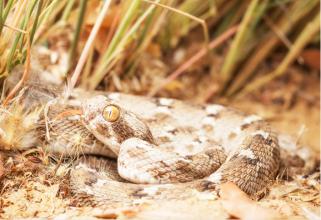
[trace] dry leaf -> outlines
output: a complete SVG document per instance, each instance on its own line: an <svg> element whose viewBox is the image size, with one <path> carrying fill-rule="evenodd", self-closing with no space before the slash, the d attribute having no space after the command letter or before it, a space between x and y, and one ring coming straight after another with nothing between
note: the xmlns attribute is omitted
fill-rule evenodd
<svg viewBox="0 0 321 220"><path fill-rule="evenodd" d="M306 49L301 53L301 57L303 57L304 61L304 63L308 66L313 69L320 70L320 50L318 49Z"/></svg>
<svg viewBox="0 0 321 220"><path fill-rule="evenodd" d="M146 52L156 58L160 58L162 54L161 53L161 49L159 44L154 43L150 43L146 49Z"/></svg>
<svg viewBox="0 0 321 220"><path fill-rule="evenodd" d="M184 87L183 83L177 80L174 80L172 81L165 86L164 88L168 91L172 92L179 89L183 89L183 85Z"/></svg>
<svg viewBox="0 0 321 220"><path fill-rule="evenodd" d="M249 198L248 195L241 190L233 183L225 183L221 185L221 201L222 205L227 212L231 215L237 217L241 219L250 220L254 220L258 219L262 220L269 219L279 219L280 216L274 211L260 206L254 201Z"/></svg>
<svg viewBox="0 0 321 220"><path fill-rule="evenodd" d="M113 5L109 10L106 16L105 17L96 37L94 45L96 50L101 54L105 52L109 42L111 39L111 35L110 31L114 31L116 30L111 30L116 28L120 17L121 12L121 8L120 5ZM86 21L84 37L86 39L91 31L97 19L98 13L99 15L99 10L96 9L100 5L93 4L88 5L90 6L88 12L89 12L86 16Z"/></svg>

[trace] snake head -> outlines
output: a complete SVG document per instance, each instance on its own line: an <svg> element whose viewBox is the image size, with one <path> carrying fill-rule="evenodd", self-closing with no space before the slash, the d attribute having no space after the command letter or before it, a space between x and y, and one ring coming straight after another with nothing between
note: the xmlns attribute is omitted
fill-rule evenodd
<svg viewBox="0 0 321 220"><path fill-rule="evenodd" d="M154 142L152 135L147 125L135 114L123 108L118 104L114 101L104 96L100 95L86 100L82 103L82 122L87 129L100 141L109 147L112 151L118 155L119 149L121 144L126 140L130 138L135 137L146 141L152 143Z"/></svg>

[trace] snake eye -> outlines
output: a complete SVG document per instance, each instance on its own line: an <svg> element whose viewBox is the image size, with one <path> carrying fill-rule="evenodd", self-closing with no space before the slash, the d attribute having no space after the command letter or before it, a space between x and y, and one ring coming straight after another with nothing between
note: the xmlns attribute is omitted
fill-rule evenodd
<svg viewBox="0 0 321 220"><path fill-rule="evenodd" d="M109 122L113 122L117 121L120 116L120 110L118 106L114 105L107 105L104 109L102 114L105 120Z"/></svg>

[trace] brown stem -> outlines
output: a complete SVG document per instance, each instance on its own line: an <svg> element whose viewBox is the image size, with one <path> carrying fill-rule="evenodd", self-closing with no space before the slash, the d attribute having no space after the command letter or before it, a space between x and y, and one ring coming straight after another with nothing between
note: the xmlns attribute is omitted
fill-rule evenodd
<svg viewBox="0 0 321 220"><path fill-rule="evenodd" d="M174 80L179 76L183 74L188 68L207 54L208 50L207 48L203 48L197 53L185 62L180 66L172 73L157 87L151 91L148 95L150 97L154 96L158 91L162 89L165 85ZM237 25L230 28L218 37L212 41L210 42L209 46L210 50L215 48L224 42L232 36L237 32L239 26Z"/></svg>

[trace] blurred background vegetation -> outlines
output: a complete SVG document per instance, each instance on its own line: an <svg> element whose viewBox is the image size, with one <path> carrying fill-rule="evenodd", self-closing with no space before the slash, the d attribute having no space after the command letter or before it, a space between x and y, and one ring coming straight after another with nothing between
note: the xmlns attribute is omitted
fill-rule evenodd
<svg viewBox="0 0 321 220"><path fill-rule="evenodd" d="M153 1L135 0L112 0L94 42L90 45L89 54L78 82L79 86L88 89L101 89L113 91L133 92L137 94L162 95L184 98L197 94L202 97L201 101L205 102L217 97L235 97L256 91L274 79L284 74L292 63L313 71L319 71L320 43L320 4L318 0L236 0L232 1L218 0L157 0ZM37 53L36 47L41 46L58 52L59 57L64 51L67 55L64 72L67 77L73 73L83 48L102 8L105 0L0 0L0 79L5 79L16 65L25 63L29 40L33 53Z"/></svg>
<svg viewBox="0 0 321 220"><path fill-rule="evenodd" d="M118 91L143 95L171 97L188 100L194 103L213 102L235 107L243 112L260 115L278 132L291 135L298 147L289 161L295 166L303 162L297 159L296 153L304 158L311 156L303 145L311 147L319 159L320 151L320 0L314 0L0 0L0 87L2 92L0 110L7 115L5 106L23 85L24 80L6 80L9 77L22 72L33 80L32 75L42 76L48 81L47 89L51 83L72 85L75 78L78 87L90 90ZM39 217L45 212L62 213L68 201L64 198L70 191L56 171L60 166L60 159L52 172L46 171L45 176L29 175L29 166L34 174L35 161L41 160L47 171L48 155L39 149L24 152L18 161L9 159L3 164L13 171L13 175L19 174L17 179L5 176L10 182L4 182L0 198L0 209L8 207L15 215ZM320 206L319 193L319 170L314 174L289 182L290 185L282 185L281 191L271 191L273 207L296 216L311 207L316 208ZM1 130L0 135L20 141L21 135L14 135L25 127L17 129L22 109L13 105L9 112L11 121L2 119L3 131L12 131L8 135ZM32 156L38 151L45 159ZM49 188L48 194L38 182ZM281 198L281 205L277 205L277 197ZM37 181L36 185L30 184L30 180ZM6 89L11 91L8 95L3 93ZM305 167L315 163L312 159ZM84 51L89 52L83 60ZM17 197L22 198L21 202L16 202ZM97 35L93 34L99 25ZM1 174L1 154L0 156L0 178ZM24 204L28 200L29 208ZM59 179L59 187L55 183ZM5 202L6 197L12 198ZM94 42L90 41L94 35Z"/></svg>

